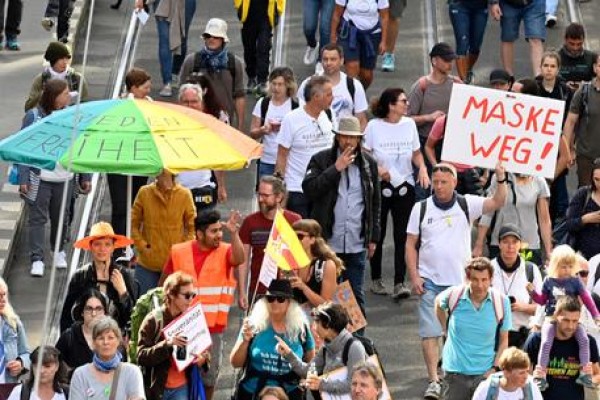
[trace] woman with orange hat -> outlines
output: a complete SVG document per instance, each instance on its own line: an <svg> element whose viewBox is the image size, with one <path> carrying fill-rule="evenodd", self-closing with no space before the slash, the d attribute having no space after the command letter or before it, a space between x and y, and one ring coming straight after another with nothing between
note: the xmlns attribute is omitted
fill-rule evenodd
<svg viewBox="0 0 600 400"><path fill-rule="evenodd" d="M93 258L91 262L78 268L71 278L62 312L60 326L62 333L73 324L72 308L76 301L87 289L94 288L106 295L108 303L108 315L112 316L119 324L122 329L127 325L131 311L137 299L137 294L131 274L123 268L112 262L112 255L115 249L125 247L134 242L125 236L115 234L111 225L106 222L98 222L91 227L90 235L76 242L74 246L81 249L88 250Z"/></svg>

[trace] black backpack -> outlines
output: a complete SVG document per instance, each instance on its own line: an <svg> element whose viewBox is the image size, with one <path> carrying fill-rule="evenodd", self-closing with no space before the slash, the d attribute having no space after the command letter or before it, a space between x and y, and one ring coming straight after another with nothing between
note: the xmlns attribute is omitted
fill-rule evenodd
<svg viewBox="0 0 600 400"><path fill-rule="evenodd" d="M420 201L419 226L419 233L417 241L417 248L420 248L421 241L421 237L422 225L426 212L427 208L427 202L428 198ZM456 199L466 218L469 225L470 223L470 217L469 213L468 206L466 199L463 195L458 194Z"/></svg>
<svg viewBox="0 0 600 400"><path fill-rule="evenodd" d="M368 357L369 356L376 355L381 364L381 359L373 341L369 337L357 335L353 335L345 344L343 349L342 356L342 363L346 366L348 362L349 351L352 344L356 341L360 342L363 346ZM326 352L323 347L323 364L326 365ZM380 365L384 378L385 376L385 372L382 365Z"/></svg>
<svg viewBox="0 0 600 400"><path fill-rule="evenodd" d="M21 389L20 400L30 400L32 389L32 385L29 384L29 382L26 382L21 385ZM68 400L69 396L69 387L65 385L61 385L62 392L67 400Z"/></svg>

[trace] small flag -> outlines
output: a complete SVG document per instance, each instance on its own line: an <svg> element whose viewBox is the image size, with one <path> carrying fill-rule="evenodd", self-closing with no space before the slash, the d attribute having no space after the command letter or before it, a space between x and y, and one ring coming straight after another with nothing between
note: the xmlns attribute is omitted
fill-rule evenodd
<svg viewBox="0 0 600 400"><path fill-rule="evenodd" d="M278 211L275 218L268 242L265 249L265 259L267 255L271 256L278 267L282 270L286 271L297 270L308 266L310 261L295 232L288 222L285 218L282 211Z"/></svg>

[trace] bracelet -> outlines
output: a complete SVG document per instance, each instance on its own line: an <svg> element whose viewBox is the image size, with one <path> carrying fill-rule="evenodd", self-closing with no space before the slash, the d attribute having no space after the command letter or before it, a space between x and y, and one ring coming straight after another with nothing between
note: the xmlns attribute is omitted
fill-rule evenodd
<svg viewBox="0 0 600 400"><path fill-rule="evenodd" d="M499 184L508 182L508 179L506 177L502 180L496 180Z"/></svg>

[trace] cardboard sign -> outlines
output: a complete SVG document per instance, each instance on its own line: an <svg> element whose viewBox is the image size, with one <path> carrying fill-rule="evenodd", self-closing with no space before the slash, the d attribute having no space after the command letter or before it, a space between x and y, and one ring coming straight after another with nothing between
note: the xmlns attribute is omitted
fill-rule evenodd
<svg viewBox="0 0 600 400"><path fill-rule="evenodd" d="M326 374L328 381L342 380L346 380L348 375L348 371L347 367L342 367ZM320 392L322 400L351 400L351 393L343 394L334 394L326 392ZM388 386L384 377L382 384L382 392L378 399L379 400L392 400L392 398ZM371 363L379 367L381 373L381 365L376 355L371 355L373 356L369 356L367 360Z"/></svg>
<svg viewBox="0 0 600 400"><path fill-rule="evenodd" d="M564 101L460 84L453 86L446 126L445 137L441 160L493 169L498 161L502 161L507 171L552 178L554 175L564 111Z"/></svg>
<svg viewBox="0 0 600 400"><path fill-rule="evenodd" d="M186 358L180 361L177 357L177 346L173 346L173 352L172 356L178 370L182 371L195 361L197 355L201 353L211 346L212 342L211 338L202 308L201 303L197 303L166 326L163 330L163 334L166 339L170 339L177 335L181 335L187 337Z"/></svg>
<svg viewBox="0 0 600 400"><path fill-rule="evenodd" d="M350 317L350 321L347 328L351 333L367 326L367 322L357 302L350 284L348 280L338 284L333 297L333 302L342 305Z"/></svg>

